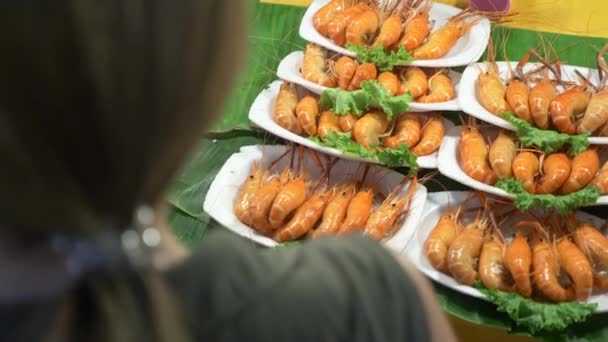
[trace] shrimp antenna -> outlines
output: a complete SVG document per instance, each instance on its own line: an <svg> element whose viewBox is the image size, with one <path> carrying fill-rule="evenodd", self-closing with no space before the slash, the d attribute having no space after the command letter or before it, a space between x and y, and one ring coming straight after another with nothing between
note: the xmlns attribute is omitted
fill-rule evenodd
<svg viewBox="0 0 608 342"><path fill-rule="evenodd" d="M606 77L608 73L608 66L605 59L605 55L608 51L608 43L606 43L598 53L596 59L597 59L598 73L598 78L600 83L600 87L603 88L605 87L606 81L608 77Z"/></svg>

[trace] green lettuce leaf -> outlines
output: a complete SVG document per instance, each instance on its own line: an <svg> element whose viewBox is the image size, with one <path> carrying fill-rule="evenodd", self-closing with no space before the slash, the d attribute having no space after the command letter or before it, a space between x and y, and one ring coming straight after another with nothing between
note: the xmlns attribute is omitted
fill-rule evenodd
<svg viewBox="0 0 608 342"><path fill-rule="evenodd" d="M493 302L498 307L498 311L505 312L517 325L525 327L532 334L539 332L553 332L563 330L573 323L581 322L585 320L593 314L597 307L597 303L589 304L585 304L577 302L557 303L547 303L537 302L531 299L526 298L517 293L509 293L487 288L478 280L474 286Z"/></svg>
<svg viewBox="0 0 608 342"><path fill-rule="evenodd" d="M562 215L566 215L574 211L578 207L590 204L595 203L601 194L598 188L592 185L570 194L566 195L538 194L530 194L525 190L521 181L513 178L509 178L498 181L495 186L509 193L515 195L515 204L519 209L523 211L541 208L547 210L554 209Z"/></svg>
<svg viewBox="0 0 608 342"><path fill-rule="evenodd" d="M348 91L337 88L327 88L321 95L320 100L320 104L339 116L351 113L358 116L362 115L370 108L382 109L390 121L395 116L405 113L409 108L409 103L413 100L409 92L399 96L392 96L380 83L375 80L368 80L361 83L361 89L352 91Z"/></svg>
<svg viewBox="0 0 608 342"><path fill-rule="evenodd" d="M343 132L331 131L321 139L317 136L308 137L309 139L319 145L334 148L338 150L344 154L358 157L377 161L384 165L391 167L409 166L410 170L410 174L414 174L418 170L419 166L417 162L417 158L406 145L401 144L395 149L390 148L382 149L376 147L372 147L372 151L368 150L362 145L352 140L350 132L343 133Z"/></svg>
<svg viewBox="0 0 608 342"><path fill-rule="evenodd" d="M372 63L381 71L392 71L395 66L400 66L410 64L414 59L406 49L400 45L397 51L391 51L387 52L382 46L369 47L361 46L350 43L346 45L347 49L357 54L357 59L363 63Z"/></svg>
<svg viewBox="0 0 608 342"><path fill-rule="evenodd" d="M588 138L590 134L587 133L578 135L569 135L551 130L542 130L533 126L524 120L517 117L509 112L505 112L502 117L516 127L518 138L523 142L526 147L534 146L546 153L552 153L560 151L568 144L570 147L570 154L573 156L582 152L588 148L589 144Z"/></svg>

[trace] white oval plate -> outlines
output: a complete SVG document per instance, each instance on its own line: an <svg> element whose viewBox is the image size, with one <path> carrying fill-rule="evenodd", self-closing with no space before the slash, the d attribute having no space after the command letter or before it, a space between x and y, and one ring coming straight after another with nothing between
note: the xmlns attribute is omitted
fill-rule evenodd
<svg viewBox="0 0 608 342"><path fill-rule="evenodd" d="M458 101L463 111L468 114L493 125L510 130L515 131L515 127L505 120L495 115L488 111L482 106L477 97L477 81L479 74L479 70L487 71L487 66L483 63L476 63L478 64L469 65L462 74L458 96ZM577 81L575 70L577 70L590 79L594 84L597 84L597 73L596 69L567 65L562 65L562 74L564 80ZM506 82L509 76L509 67L508 62L496 62L501 78ZM608 137L592 137L588 138L591 144L608 144ZM539 63L528 63L524 68L524 72L528 71L539 66ZM512 67L516 68L516 63L512 63ZM550 78L554 78L552 74Z"/></svg>
<svg viewBox="0 0 608 342"><path fill-rule="evenodd" d="M441 58L432 60L414 60L410 65L425 67L450 67L463 66L478 61L485 50L490 34L490 20L484 19L470 29L455 45L446 55ZM314 0L307 10L302 20L299 31L300 36L307 41L315 43L328 49L355 58L355 54L347 49L339 46L329 39L321 35L314 27L312 23L312 18L317 11L331 0ZM435 21L433 30L443 26L449 18L460 12L460 9L440 3L434 3L429 13L429 21Z"/></svg>
<svg viewBox="0 0 608 342"><path fill-rule="evenodd" d="M440 173L445 176L474 189L498 196L512 199L516 196L498 188L478 181L468 176L464 171L461 166L459 150L460 140L460 133L463 126L456 126L447 131L439 150L438 157L438 168ZM492 138L496 136L498 129L494 127L484 125L480 126L485 133ZM600 197L597 201L589 206L608 205L608 194Z"/></svg>
<svg viewBox="0 0 608 342"><path fill-rule="evenodd" d="M288 147L281 145L256 145L242 147L239 153L233 154L225 163L216 176L210 187L203 204L204 210L214 219L228 229L246 238L265 246L277 246L277 242L258 233L238 220L234 213L233 204L239 189L248 176L253 162L263 160L265 165L275 160L286 151ZM419 185L414 195L408 216L399 230L390 238L383 241L388 247L398 252L402 251L417 228L421 216L423 212L427 191L424 186ZM367 175L378 175L374 177L367 177L366 182L382 192L386 195L403 180L404 175L392 170L376 165L371 165ZM364 171L363 163L347 160L339 160L330 173L329 184L333 185L337 181L360 180ZM306 150L306 155L304 159L304 168L309 174L312 179L318 179L321 173L310 154L310 150ZM276 165L279 172L289 165L289 158L284 158ZM406 193L409 185L406 185L401 193Z"/></svg>
<svg viewBox="0 0 608 342"><path fill-rule="evenodd" d="M472 287L458 283L454 278L433 268L426 257L424 250L424 245L433 228L434 228L442 214L448 209L448 202L453 208L458 206L462 203L469 193L460 191L455 191L451 192L437 192L428 194L424 213L416 231L406 247L404 253L417 267L422 272L431 279L443 285L466 295L484 300L488 300L482 293ZM608 311L608 295L592 295L587 303L597 303L598 307L596 313ZM577 212L577 217L582 220L592 220L597 228L603 224L603 220L597 217L581 212ZM473 207L481 205L476 199L472 199L465 207ZM503 230L504 237L512 236L512 232Z"/></svg>
<svg viewBox="0 0 608 342"><path fill-rule="evenodd" d="M295 51L284 58L279 64L277 72L277 76L282 79L302 86L317 94L321 94L328 88L304 79L301 74L301 66L304 54L302 51ZM450 77L454 84L456 94L455 98L449 101L437 103L423 103L411 102L409 105L409 110L418 112L433 111L460 111L460 106L458 101L459 81L460 83L461 74L450 70Z"/></svg>
<svg viewBox="0 0 608 342"><path fill-rule="evenodd" d="M249 118L255 125L273 134L282 138L332 156L368 163L374 163L378 164L378 162L349 155L342 154L339 150L318 145L305 137L293 133L285 129L274 122L272 115L276 98L278 94L282 81L274 81L258 95L250 109ZM429 169L437 168L437 152L426 156L418 157L417 161L420 168ZM445 118L445 128L446 132L455 125L450 121Z"/></svg>

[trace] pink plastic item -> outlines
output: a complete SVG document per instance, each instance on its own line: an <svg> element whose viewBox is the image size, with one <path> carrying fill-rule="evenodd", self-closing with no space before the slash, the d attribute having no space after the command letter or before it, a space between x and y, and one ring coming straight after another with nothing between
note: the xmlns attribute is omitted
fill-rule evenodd
<svg viewBox="0 0 608 342"><path fill-rule="evenodd" d="M470 0L469 3L471 8L476 10L487 11L492 11L505 12L509 10L511 4L511 0Z"/></svg>

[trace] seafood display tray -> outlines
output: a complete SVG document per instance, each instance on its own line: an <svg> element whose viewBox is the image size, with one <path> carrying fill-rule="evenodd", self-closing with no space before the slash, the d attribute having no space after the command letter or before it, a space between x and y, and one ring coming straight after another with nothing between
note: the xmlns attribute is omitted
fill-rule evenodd
<svg viewBox="0 0 608 342"><path fill-rule="evenodd" d="M260 234L238 220L234 213L234 201L240 187L244 182L249 174L253 162L263 161L265 166L285 153L289 147L278 145L257 145L242 147L239 152L232 155L222 167L211 184L203 205L203 210L223 226L239 235L262 245L271 247L279 244L270 238ZM393 236L383 241L386 246L398 252L402 251L414 233L424 209L427 192L426 188L419 184L411 203L410 211L402 225ZM396 187L403 179L403 175L395 171L376 165L371 165L368 174L375 176L366 178L366 183L386 194ZM329 184L332 185L337 180L344 182L349 175L354 180L360 180L365 169L364 164L355 161L345 160L339 160L333 168L341 172L333 177L330 172ZM312 152L307 150L307 154L303 159L303 167L311 179L319 179L321 171L308 154ZM290 164L289 158L283 158L277 164L275 169L279 172ZM410 185L406 185L401 191L405 193Z"/></svg>
<svg viewBox="0 0 608 342"><path fill-rule="evenodd" d="M469 193L460 191L453 191L449 192L444 192L428 193L426 202L425 209L415 234L409 242L403 254L411 260L421 272L431 279L447 287L466 295L484 300L489 300L483 294L473 287L461 284L449 275L440 272L432 267L424 252L424 247L426 240L442 215L448 210L448 205L452 208L458 207L465 199ZM600 295L596 294L589 298L588 303L597 303L598 305L596 313L608 312L608 295L604 294ZM597 217L581 212L577 212L577 218L581 220L591 221L597 226L601 226L603 220ZM477 200L472 200L463 207L466 208L478 207L480 204ZM503 230L503 236L508 237L513 236L513 231Z"/></svg>
<svg viewBox="0 0 608 342"><path fill-rule="evenodd" d="M451 50L444 56L438 59L428 60L415 60L409 65L424 67L449 67L464 66L477 61L483 54L486 48L488 40L490 36L490 21L486 19L481 20L462 36ZM312 19L315 13L331 0L314 0L308 8L301 22L299 33L302 38L306 40L317 44L328 49L355 58L355 54L347 49L336 44L331 40L323 36L314 28ZM441 27L446 23L449 18L459 13L460 9L447 5L438 3L434 3L431 8L429 14L429 20L434 22L434 29Z"/></svg>
<svg viewBox="0 0 608 342"><path fill-rule="evenodd" d="M276 81L272 83L257 96L249 112L249 119L257 126L277 136L287 140L307 147L332 156L368 163L376 163L378 162L344 154L337 149L321 146L303 136L300 136L289 131L278 125L273 119L274 104L282 81ZM417 161L420 168L431 169L437 168L437 151L429 155L418 157ZM450 121L445 119L445 127L446 131L455 125Z"/></svg>
<svg viewBox="0 0 608 342"><path fill-rule="evenodd" d="M483 183L468 176L464 171L461 166L459 151L460 137L462 126L456 126L447 131L439 150L438 157L439 162L438 166L439 172L445 176L465 185L477 190L501 197L513 199L514 195L510 194L505 191L494 186ZM483 130L490 133L491 138L496 135L499 129L494 126L479 126ZM591 206L608 205L608 195L598 197L600 198Z"/></svg>
<svg viewBox="0 0 608 342"><path fill-rule="evenodd" d="M286 56L280 63L277 70L277 76L282 79L302 86L311 91L317 94L321 94L328 88L326 87L304 79L301 74L301 69L304 53L301 51L295 51ZM450 101L434 103L421 103L412 101L409 105L409 110L412 111L422 112L427 111L460 111L460 105L458 99L459 84L461 76L459 72L450 71L449 74L450 78L453 82L456 93L456 97Z"/></svg>
<svg viewBox="0 0 608 342"><path fill-rule="evenodd" d="M487 63L476 63L468 66L464 71L459 85L458 100L461 109L466 113L483 121L499 127L514 131L516 128L507 121L485 109L478 100L477 93L477 82L480 72L487 72ZM588 68L569 65L562 65L562 79L570 81L574 81L578 80L575 71L577 70L583 75L589 79L592 83L597 84L597 70ZM507 81L509 76L509 62L496 62L499 74L503 81ZM601 145L608 144L608 137L592 136L588 138L590 144ZM524 66L523 71L526 72L537 68L542 64L538 63L529 63ZM515 69L514 63L510 68ZM555 78L551 74L550 78Z"/></svg>

